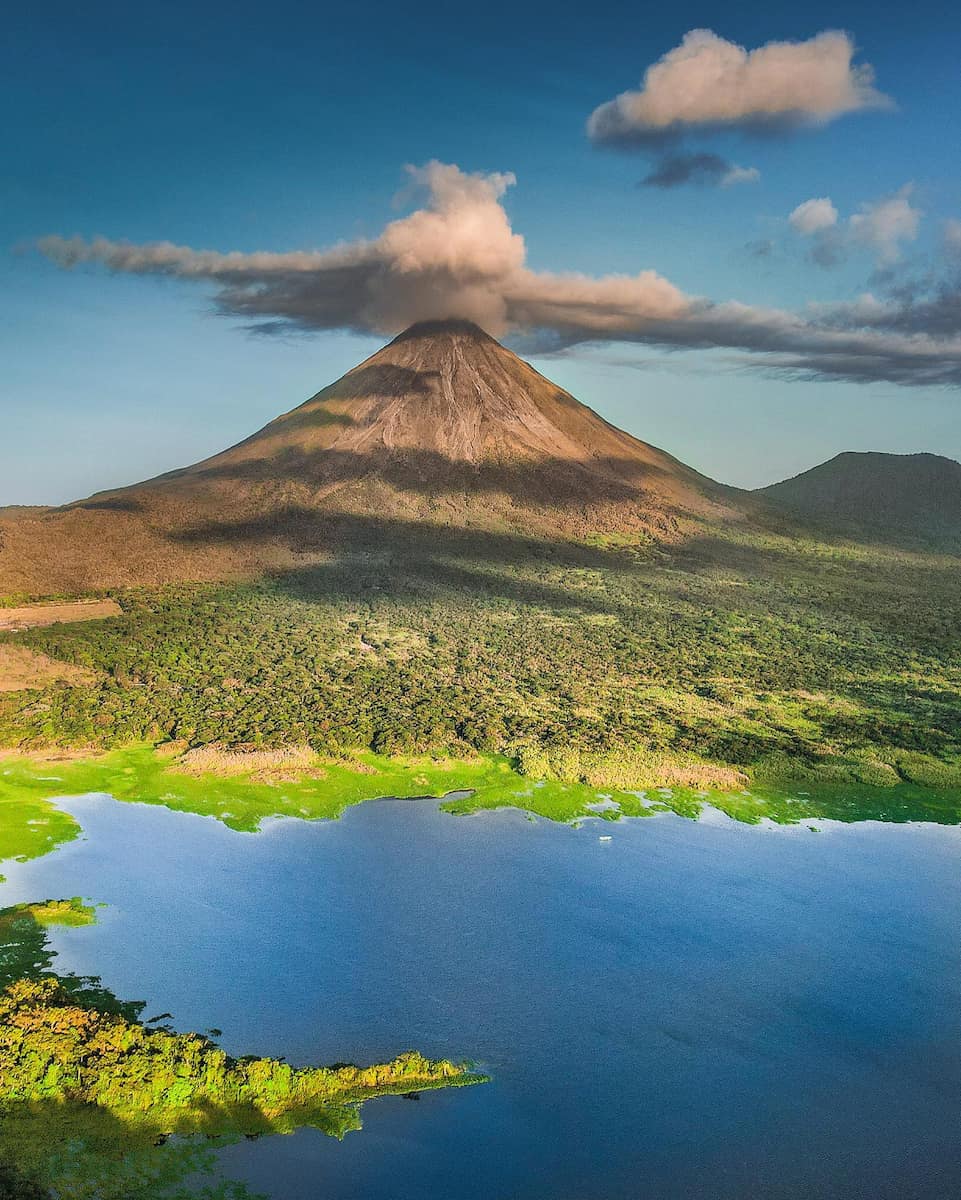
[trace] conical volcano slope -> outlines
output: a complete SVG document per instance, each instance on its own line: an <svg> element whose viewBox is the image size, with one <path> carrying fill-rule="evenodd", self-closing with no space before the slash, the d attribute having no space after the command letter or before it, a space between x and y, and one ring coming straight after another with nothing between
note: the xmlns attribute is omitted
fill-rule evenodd
<svg viewBox="0 0 961 1200"><path fill-rule="evenodd" d="M668 455L616 429L471 323L450 321L416 325L326 389L239 444L203 462L133 487L98 495L65 508L0 520L0 591L49 592L130 583L233 576L325 554L333 541L352 536L391 536L409 525L469 529L567 539L598 531L645 531L659 537L674 538L687 518L728 514L738 494L710 481Z"/></svg>
<svg viewBox="0 0 961 1200"><path fill-rule="evenodd" d="M643 507L632 516L659 525L682 511L701 512L722 490L667 455L614 428L471 323L451 321L414 325L382 350L298 408L282 416L244 442L208 460L152 483L199 499L215 493L225 497L259 483L308 505L329 507L333 499L353 510L365 510L377 492L375 512L418 513L444 505L452 512L468 509L474 521L505 514L546 528L571 526L570 505L585 505L592 512L613 501ZM540 511L522 514L527 504Z"/></svg>

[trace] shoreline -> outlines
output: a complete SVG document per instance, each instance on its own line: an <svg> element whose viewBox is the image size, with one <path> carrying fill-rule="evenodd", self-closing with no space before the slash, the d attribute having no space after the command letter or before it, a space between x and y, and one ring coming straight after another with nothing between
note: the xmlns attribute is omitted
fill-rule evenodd
<svg viewBox="0 0 961 1200"><path fill-rule="evenodd" d="M140 802L211 817L239 832L256 832L266 818L336 819L349 807L375 799L436 798L445 813L464 815L487 809L514 808L533 816L568 823L590 818L612 821L667 812L695 819L708 807L742 823L755 824L766 819L783 826L814 820L961 823L961 787L934 788L903 781L882 786L843 780L750 781L730 790L674 784L614 784L534 778L519 772L505 756L391 758L363 750L333 761L295 749L246 753L218 750L171 752L170 747L141 744L98 754L71 749L34 756L0 750L0 861L38 858L81 835L81 825L55 800L92 793L106 793L121 802Z"/></svg>

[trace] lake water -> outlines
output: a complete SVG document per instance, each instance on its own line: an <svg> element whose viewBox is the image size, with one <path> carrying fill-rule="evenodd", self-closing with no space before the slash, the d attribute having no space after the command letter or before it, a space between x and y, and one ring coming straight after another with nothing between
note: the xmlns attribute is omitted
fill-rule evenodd
<svg viewBox="0 0 961 1200"><path fill-rule="evenodd" d="M257 835L235 834L212 820L91 796L67 802L88 835L41 860L8 867L0 904L79 894L107 903L96 928L51 930L60 969L100 975L118 996L147 1000L147 1015L170 1011L179 1030L219 1027L227 1051L285 1056L296 1064L383 1060L405 1049L477 1060L494 1078L489 1085L366 1104L363 1129L338 1142L311 1130L226 1147L222 1157L227 1173L278 1200L816 1200L957 1200L961 1185L961 828L929 826L747 827L716 816L695 823L672 816L570 828L502 811L452 818L429 801L368 802L330 823L273 822Z"/></svg>

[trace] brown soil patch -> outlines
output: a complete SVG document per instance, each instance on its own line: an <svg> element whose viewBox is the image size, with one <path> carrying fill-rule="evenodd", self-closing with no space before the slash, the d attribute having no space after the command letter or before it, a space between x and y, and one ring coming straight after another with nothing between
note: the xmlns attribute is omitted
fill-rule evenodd
<svg viewBox="0 0 961 1200"><path fill-rule="evenodd" d="M122 610L117 602L111 599L60 603L34 604L11 608L0 608L0 631L22 631L30 628L98 619L122 615Z"/></svg>
<svg viewBox="0 0 961 1200"><path fill-rule="evenodd" d="M24 646L10 645L0 645L0 693L42 688L57 683L81 686L94 683L98 677L95 672L66 663L56 661L41 653L33 651Z"/></svg>

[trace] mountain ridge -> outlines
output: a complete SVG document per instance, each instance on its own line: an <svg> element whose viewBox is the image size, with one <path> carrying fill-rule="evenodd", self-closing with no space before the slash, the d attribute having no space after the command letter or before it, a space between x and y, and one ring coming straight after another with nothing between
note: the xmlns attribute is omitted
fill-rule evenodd
<svg viewBox="0 0 961 1200"><path fill-rule="evenodd" d="M755 494L793 516L816 521L825 528L843 532L865 530L891 538L902 536L961 548L961 462L929 452L898 454L876 451L846 451L795 476L758 490Z"/></svg>
<svg viewBox="0 0 961 1200"><path fill-rule="evenodd" d="M469 321L450 320L416 323L327 387L224 451L143 482L102 492L60 507L0 508L0 594L60 595L128 586L252 577L362 551L396 556L405 543L446 542L463 554L471 538L485 536L497 555L530 553L535 545L613 537L675 545L722 525L924 544L961 551L961 465L940 456L844 453L790 479L750 493L718 483L665 452L615 427Z"/></svg>

